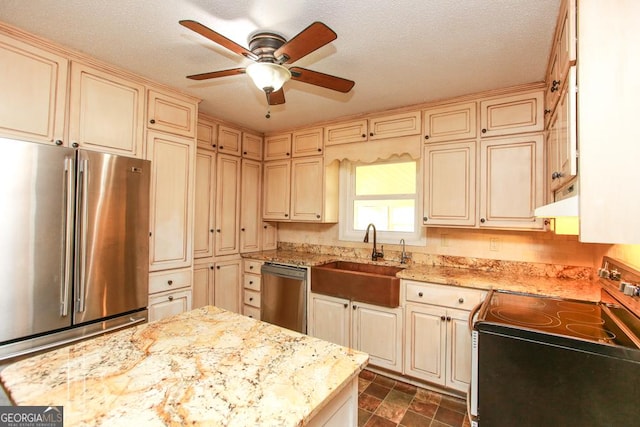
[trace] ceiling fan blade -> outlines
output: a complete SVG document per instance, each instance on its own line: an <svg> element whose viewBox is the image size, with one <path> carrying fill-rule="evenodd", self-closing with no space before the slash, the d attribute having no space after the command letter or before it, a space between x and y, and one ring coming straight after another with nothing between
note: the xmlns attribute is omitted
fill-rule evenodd
<svg viewBox="0 0 640 427"><path fill-rule="evenodd" d="M277 91L267 94L267 98L269 106L270 105L277 105L284 104L285 102L285 98L284 91L282 88Z"/></svg>
<svg viewBox="0 0 640 427"><path fill-rule="evenodd" d="M292 63L334 40L337 38L337 34L327 26L320 22L314 22L274 52L274 56L282 63Z"/></svg>
<svg viewBox="0 0 640 427"><path fill-rule="evenodd" d="M193 80L203 80L234 75L241 74L245 74L245 68L233 68L235 69L230 69L218 71L204 73L192 75L186 77Z"/></svg>
<svg viewBox="0 0 640 427"><path fill-rule="evenodd" d="M178 22L185 27L220 45L233 52L253 60L257 60L259 58L249 50L220 34L203 25L196 21L190 20L182 20Z"/></svg>
<svg viewBox="0 0 640 427"><path fill-rule="evenodd" d="M349 92L355 84L355 82L350 80L327 74L298 67L293 67L289 69L292 75L291 79L322 87L344 93Z"/></svg>

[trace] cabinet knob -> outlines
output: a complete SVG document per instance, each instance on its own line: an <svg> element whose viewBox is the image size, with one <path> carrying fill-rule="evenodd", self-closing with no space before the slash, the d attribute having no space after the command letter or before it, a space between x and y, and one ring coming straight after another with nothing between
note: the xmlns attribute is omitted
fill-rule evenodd
<svg viewBox="0 0 640 427"><path fill-rule="evenodd" d="M250 280L249 283L250 285L253 284L253 281Z"/></svg>
<svg viewBox="0 0 640 427"><path fill-rule="evenodd" d="M218 269L222 268L218 265L217 267L216 265L216 269L220 270Z"/></svg>
<svg viewBox="0 0 640 427"><path fill-rule="evenodd" d="M150 119L150 124L155 124L156 123L155 119Z"/></svg>
<svg viewBox="0 0 640 427"><path fill-rule="evenodd" d="M284 215L286 219L289 215L287 213L284 214Z"/></svg>
<svg viewBox="0 0 640 427"><path fill-rule="evenodd" d="M173 280L168 280L167 282L170 287L173 283Z"/></svg>
<svg viewBox="0 0 640 427"><path fill-rule="evenodd" d="M355 306L354 304L352 307L353 310L356 310L357 308L356 304Z"/></svg>
<svg viewBox="0 0 640 427"><path fill-rule="evenodd" d="M428 217L426 216L424 216L423 219L424 222L428 221Z"/></svg>
<svg viewBox="0 0 640 427"><path fill-rule="evenodd" d="M221 229L216 229L216 232L220 233L221 231Z"/></svg>
<svg viewBox="0 0 640 427"><path fill-rule="evenodd" d="M56 139L55 144L59 146L63 145L63 141L61 140L57 140Z"/></svg>
<svg viewBox="0 0 640 427"><path fill-rule="evenodd" d="M247 155L247 152L245 151L244 150L243 155Z"/></svg>
<svg viewBox="0 0 640 427"><path fill-rule="evenodd" d="M267 225L263 225L263 228L266 229L267 229Z"/></svg>
<svg viewBox="0 0 640 427"><path fill-rule="evenodd" d="M214 229L210 229L210 233L213 233L214 231Z"/></svg>
<svg viewBox="0 0 640 427"><path fill-rule="evenodd" d="M372 132L370 132L369 136L374 136L374 133Z"/></svg>
<svg viewBox="0 0 640 427"><path fill-rule="evenodd" d="M214 268L212 264L209 268L212 270L214 269Z"/></svg>
<svg viewBox="0 0 640 427"><path fill-rule="evenodd" d="M251 270L255 267L252 265L250 265L249 268Z"/></svg>
<svg viewBox="0 0 640 427"><path fill-rule="evenodd" d="M551 113L551 110L549 109L545 109L544 112L545 115Z"/></svg>
<svg viewBox="0 0 640 427"><path fill-rule="evenodd" d="M317 214L316 217L318 219L322 218L321 217L321 215Z"/></svg>
<svg viewBox="0 0 640 427"><path fill-rule="evenodd" d="M216 146L216 144L211 144L214 149Z"/></svg>
<svg viewBox="0 0 640 427"><path fill-rule="evenodd" d="M173 301L174 297L172 296L168 296L168 300L171 301Z"/></svg>
<svg viewBox="0 0 640 427"><path fill-rule="evenodd" d="M73 148L77 148L79 147L79 143L75 142L73 142L72 145Z"/></svg>
<svg viewBox="0 0 640 427"><path fill-rule="evenodd" d="M317 151L320 152L323 150L320 148L318 148Z"/></svg>
<svg viewBox="0 0 640 427"><path fill-rule="evenodd" d="M251 297L250 296L249 301L253 301L253 297Z"/></svg>
<svg viewBox="0 0 640 427"><path fill-rule="evenodd" d="M429 135L425 135L424 138L426 140L430 139L429 138Z"/></svg>
<svg viewBox="0 0 640 427"><path fill-rule="evenodd" d="M458 299L458 301L460 304L464 303L464 297L463 299L462 297Z"/></svg>
<svg viewBox="0 0 640 427"><path fill-rule="evenodd" d="M286 156L290 156L290 153L288 152L287 151Z"/></svg>
<svg viewBox="0 0 640 427"><path fill-rule="evenodd" d="M441 321L445 321L446 319L447 318L443 315L440 317Z"/></svg>
<svg viewBox="0 0 640 427"><path fill-rule="evenodd" d="M481 218L480 221L481 223L485 223L486 221L486 219L485 218Z"/></svg>
<svg viewBox="0 0 640 427"><path fill-rule="evenodd" d="M487 129L483 128L481 131L483 134L487 132Z"/></svg>
<svg viewBox="0 0 640 427"><path fill-rule="evenodd" d="M451 321L452 320L450 316L447 316L446 319L447 321Z"/></svg>
<svg viewBox="0 0 640 427"><path fill-rule="evenodd" d="M419 292L418 295L419 297L423 297L423 292Z"/></svg>
<svg viewBox="0 0 640 427"><path fill-rule="evenodd" d="M366 138L366 134L363 133L361 136L362 138Z"/></svg>
<svg viewBox="0 0 640 427"><path fill-rule="evenodd" d="M245 230L245 228L241 228L241 231L244 232Z"/></svg>
<svg viewBox="0 0 640 427"><path fill-rule="evenodd" d="M348 303L345 303L343 304L345 309L346 308L348 307Z"/></svg>
<svg viewBox="0 0 640 427"><path fill-rule="evenodd" d="M221 149L225 148L223 146L219 146L219 149L223 150Z"/></svg>

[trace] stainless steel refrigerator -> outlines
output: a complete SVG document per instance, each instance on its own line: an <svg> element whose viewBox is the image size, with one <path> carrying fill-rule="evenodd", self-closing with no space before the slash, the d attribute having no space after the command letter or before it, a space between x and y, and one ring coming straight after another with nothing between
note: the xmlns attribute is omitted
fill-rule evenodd
<svg viewBox="0 0 640 427"><path fill-rule="evenodd" d="M0 138L0 273L2 278L0 304L0 360L43 349L88 336L146 321L147 317L149 220L149 186L151 169L149 161L102 153Z"/></svg>

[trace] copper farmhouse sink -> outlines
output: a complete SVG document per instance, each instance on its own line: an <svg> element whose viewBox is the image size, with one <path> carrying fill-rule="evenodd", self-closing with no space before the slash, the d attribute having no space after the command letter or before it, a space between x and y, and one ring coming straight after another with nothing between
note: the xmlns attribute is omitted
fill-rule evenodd
<svg viewBox="0 0 640 427"><path fill-rule="evenodd" d="M388 307L399 307L399 297L400 279L394 276L403 268L389 266L343 261L337 261L317 266L311 267L311 290L317 293Z"/></svg>

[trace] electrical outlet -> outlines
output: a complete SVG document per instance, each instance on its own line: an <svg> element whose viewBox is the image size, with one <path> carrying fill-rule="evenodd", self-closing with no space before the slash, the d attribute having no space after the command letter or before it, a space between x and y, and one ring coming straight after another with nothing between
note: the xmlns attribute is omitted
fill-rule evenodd
<svg viewBox="0 0 640 427"><path fill-rule="evenodd" d="M500 239L498 238L491 238L490 241L490 250L493 251L499 251L500 249Z"/></svg>

